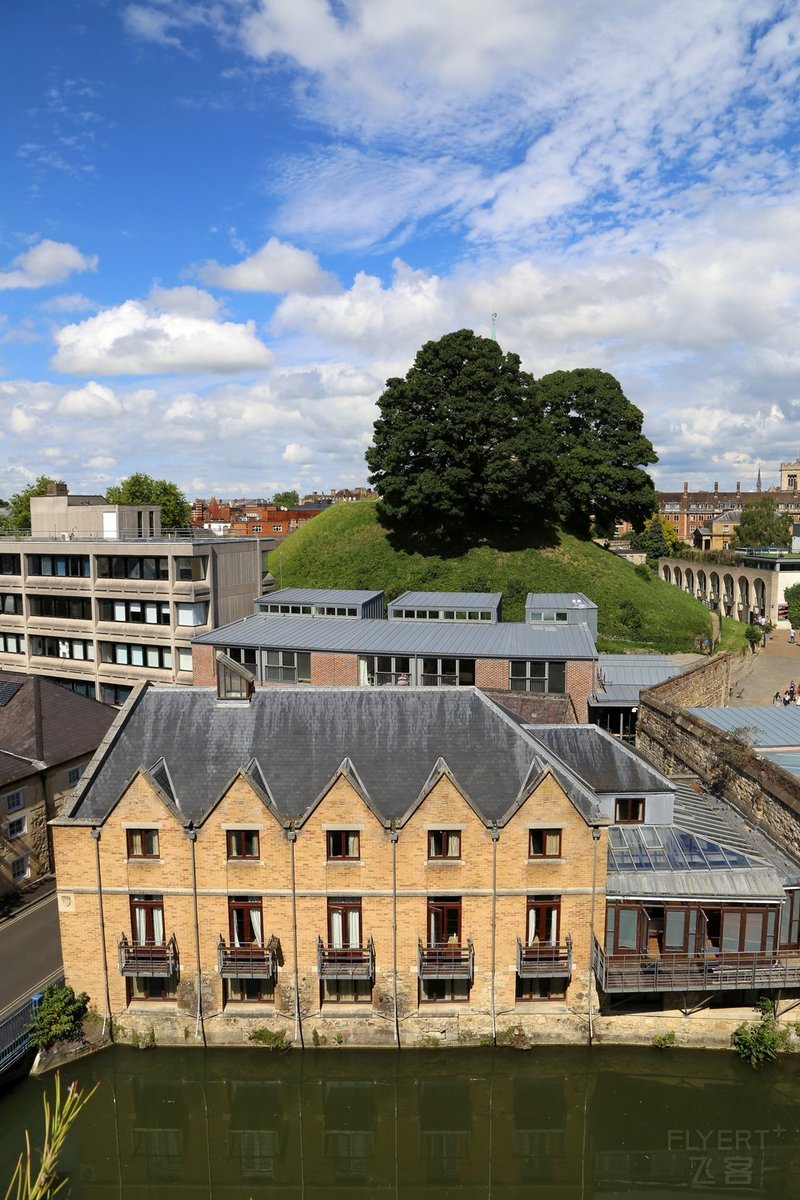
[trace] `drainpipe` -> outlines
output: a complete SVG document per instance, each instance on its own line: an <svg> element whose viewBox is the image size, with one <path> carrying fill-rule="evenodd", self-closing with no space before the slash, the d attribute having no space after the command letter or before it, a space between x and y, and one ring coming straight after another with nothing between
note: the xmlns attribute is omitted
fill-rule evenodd
<svg viewBox="0 0 800 1200"><path fill-rule="evenodd" d="M295 1014L295 1040L299 1040L302 1049L304 1049L304 1043L300 1004L298 946L297 907L295 861L295 845L298 832L294 829L290 829L287 834L291 850L291 879L292 901L292 925L294 968Z"/></svg>
<svg viewBox="0 0 800 1200"><path fill-rule="evenodd" d="M496 1046L496 925L497 903L497 845L499 838L499 831L497 822L493 822L491 831L492 843L492 926L491 949L491 977L490 994L491 1016L491 1029L492 1043Z"/></svg>
<svg viewBox="0 0 800 1200"><path fill-rule="evenodd" d="M201 1033L204 1045L207 1045L202 1008L202 983L198 901L196 867L196 844L197 832L191 820L186 831L191 847L192 890L193 896L195 945L196 961L196 1020L195 1039Z"/></svg>
<svg viewBox="0 0 800 1200"><path fill-rule="evenodd" d="M597 851L600 838L600 828L596 826L592 827L593 850L593 867L590 924L590 950L588 988L588 1013L589 1027L588 1042L591 1047L593 1040L593 968L595 937L595 909L597 866Z"/></svg>
<svg viewBox="0 0 800 1200"><path fill-rule="evenodd" d="M97 882L101 952L106 1006L106 1013L104 1017L104 1033L105 1029L106 1018L108 1019L110 1041L114 1041L111 1011L108 967L106 943L100 853L100 841L101 831L99 827L93 826L91 830L91 835L95 843L96 878Z"/></svg>
<svg viewBox="0 0 800 1200"><path fill-rule="evenodd" d="M392 847L392 886L393 908L392 923L393 939L393 1012L395 1035L397 1049L401 1046L400 1038L398 1004L398 956L397 889L397 875L396 852L399 833L393 827L389 834Z"/></svg>

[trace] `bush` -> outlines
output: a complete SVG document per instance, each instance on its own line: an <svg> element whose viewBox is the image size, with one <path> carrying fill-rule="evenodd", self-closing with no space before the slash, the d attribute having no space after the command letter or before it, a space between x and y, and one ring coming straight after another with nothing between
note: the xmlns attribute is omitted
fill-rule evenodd
<svg viewBox="0 0 800 1200"><path fill-rule="evenodd" d="M662 1051L674 1047L676 1043L676 1036L675 1031L671 1030L661 1034L657 1034L652 1038L652 1046Z"/></svg>
<svg viewBox="0 0 800 1200"><path fill-rule="evenodd" d="M753 653L762 640L763 635L761 627L756 625L748 625L745 630L745 638Z"/></svg>
<svg viewBox="0 0 800 1200"><path fill-rule="evenodd" d="M272 1030L266 1027L260 1027L252 1031L248 1036L248 1040L253 1043L274 1051L284 1051L290 1049L290 1044L287 1042L284 1030Z"/></svg>
<svg viewBox="0 0 800 1200"><path fill-rule="evenodd" d="M46 1050L59 1041L76 1041L83 1037L82 1021L88 1010L89 997L85 992L76 996L72 987L63 985L51 985L44 992L36 1015L29 1028L31 1044L40 1050Z"/></svg>
<svg viewBox="0 0 800 1200"><path fill-rule="evenodd" d="M651 582L657 568L657 558L655 561L655 568L649 565L650 561L649 558L646 563L639 563L635 565L634 570L635 574L641 579L647 583Z"/></svg>
<svg viewBox="0 0 800 1200"><path fill-rule="evenodd" d="M779 1026L775 1017L775 1009L773 1001L765 998L760 1001L758 1007L761 1013L761 1018L759 1022L750 1023L744 1022L738 1026L731 1036L732 1045L742 1060L747 1062L755 1069L764 1062L777 1060L778 1054L787 1049L790 1037L790 1031Z"/></svg>

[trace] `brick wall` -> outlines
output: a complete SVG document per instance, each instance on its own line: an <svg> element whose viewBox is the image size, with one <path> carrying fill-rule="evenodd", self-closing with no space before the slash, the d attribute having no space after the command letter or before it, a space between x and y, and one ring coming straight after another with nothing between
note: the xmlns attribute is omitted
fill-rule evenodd
<svg viewBox="0 0 800 1200"><path fill-rule="evenodd" d="M477 659L476 664L476 686L486 690L495 690L507 692L509 688L509 661L505 659Z"/></svg>
<svg viewBox="0 0 800 1200"><path fill-rule="evenodd" d="M217 682L216 675L215 646L193 643L192 648L193 685L203 687L216 687Z"/></svg>
<svg viewBox="0 0 800 1200"><path fill-rule="evenodd" d="M566 662L566 690L572 700L577 718L580 723L588 722L588 697L594 691L596 684L596 663L591 660L572 660Z"/></svg>
<svg viewBox="0 0 800 1200"><path fill-rule="evenodd" d="M342 653L330 653L316 652L311 654L311 681L314 686L358 686L358 656L354 654Z"/></svg>

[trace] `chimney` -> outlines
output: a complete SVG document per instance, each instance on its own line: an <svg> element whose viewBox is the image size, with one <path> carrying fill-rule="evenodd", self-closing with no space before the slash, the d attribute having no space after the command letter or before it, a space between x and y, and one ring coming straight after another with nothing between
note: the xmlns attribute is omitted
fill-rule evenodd
<svg viewBox="0 0 800 1200"><path fill-rule="evenodd" d="M737 500L740 496L740 481L737 481L736 486L736 492Z"/></svg>
<svg viewBox="0 0 800 1200"><path fill-rule="evenodd" d="M714 494L715 498L718 498L718 492L719 486L718 481L714 481Z"/></svg>
<svg viewBox="0 0 800 1200"><path fill-rule="evenodd" d="M48 496L64 496L68 495L68 487L62 480L57 482L52 482L48 484L47 493Z"/></svg>
<svg viewBox="0 0 800 1200"><path fill-rule="evenodd" d="M688 482L684 482L683 487L684 496L688 494Z"/></svg>

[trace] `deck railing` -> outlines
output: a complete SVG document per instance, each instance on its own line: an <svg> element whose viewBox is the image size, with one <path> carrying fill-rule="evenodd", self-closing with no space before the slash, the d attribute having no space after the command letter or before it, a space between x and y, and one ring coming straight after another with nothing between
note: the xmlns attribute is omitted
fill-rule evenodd
<svg viewBox="0 0 800 1200"><path fill-rule="evenodd" d="M174 933L166 942L158 943L147 941L130 941L123 932L118 944L118 958L120 974L127 977L135 976L169 978L177 973L178 963L178 952Z"/></svg>
<svg viewBox="0 0 800 1200"><path fill-rule="evenodd" d="M655 958L642 954L607 954L595 939L593 951L593 969L599 986L605 993L691 991L709 991L795 988L800 986L800 953L795 951L753 952L722 952L711 948L700 955L668 954Z"/></svg>
<svg viewBox="0 0 800 1200"><path fill-rule="evenodd" d="M472 940L468 938L466 945L449 942L433 946L424 946L422 939L418 939L418 970L420 979L467 979L471 984L474 979L474 949Z"/></svg>
<svg viewBox="0 0 800 1200"><path fill-rule="evenodd" d="M517 937L517 973L520 978L554 977L570 979L572 975L573 957L573 941L569 934L564 943L543 943L525 944Z"/></svg>
<svg viewBox="0 0 800 1200"><path fill-rule="evenodd" d="M365 946L357 947L335 947L325 943L318 936L317 951L317 960L319 979L337 979L374 980L375 962L375 955L373 939L369 937Z"/></svg>
<svg viewBox="0 0 800 1200"><path fill-rule="evenodd" d="M218 949L218 969L221 977L231 979L271 979L275 977L277 969L276 953L271 938L266 947L258 944L238 945L231 945L219 934Z"/></svg>

